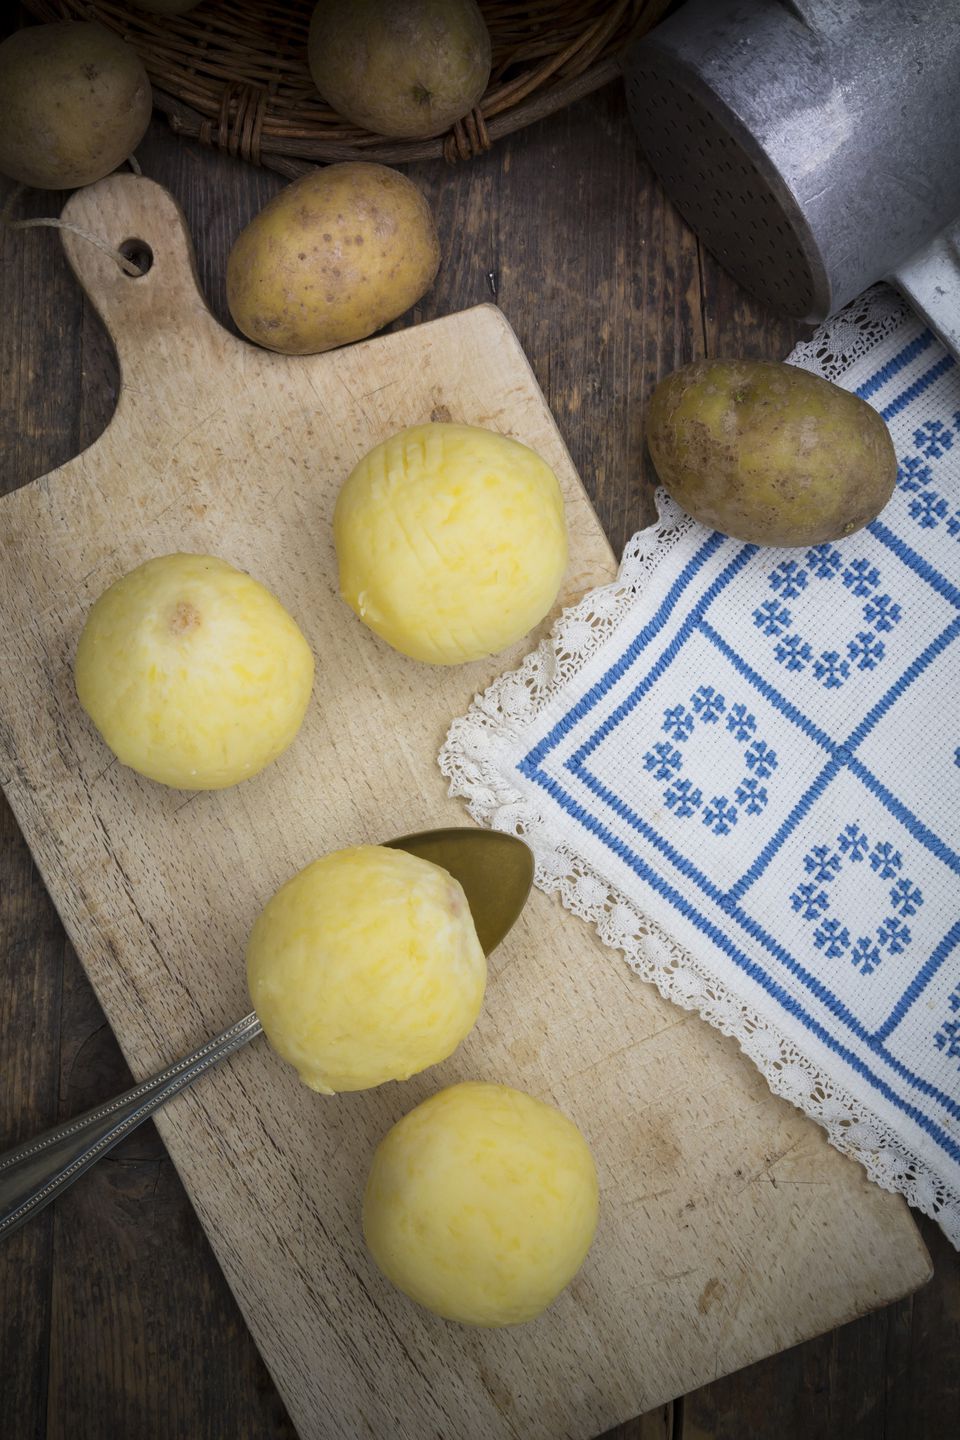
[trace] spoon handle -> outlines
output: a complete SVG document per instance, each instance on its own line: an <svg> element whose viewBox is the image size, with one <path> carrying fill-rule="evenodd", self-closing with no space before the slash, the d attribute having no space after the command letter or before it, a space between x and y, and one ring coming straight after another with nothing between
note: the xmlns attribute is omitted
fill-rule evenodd
<svg viewBox="0 0 960 1440"><path fill-rule="evenodd" d="M263 1032L257 1014L251 1013L162 1071L119 1096L0 1155L0 1236L11 1233L53 1200L97 1160L173 1096L192 1084L198 1077Z"/></svg>

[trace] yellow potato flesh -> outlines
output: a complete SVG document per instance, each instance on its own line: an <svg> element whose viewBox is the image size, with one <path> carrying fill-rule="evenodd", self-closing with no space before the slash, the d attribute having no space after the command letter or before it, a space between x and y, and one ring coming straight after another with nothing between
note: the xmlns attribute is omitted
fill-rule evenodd
<svg viewBox="0 0 960 1440"><path fill-rule="evenodd" d="M357 465L342 487L335 509L334 532L343 598L366 624L393 647L416 660L452 665L494 654L520 639L543 619L556 598L567 561L567 539L562 496L553 470L533 451L514 440L483 428L454 424L429 424L408 428L378 446Z"/></svg>
<svg viewBox="0 0 960 1440"><path fill-rule="evenodd" d="M298 732L311 694L314 666L311 651L297 625L275 597L256 580L211 556L176 554L151 559L112 585L91 608L80 639L74 669L79 701L119 760L147 777L175 787L194 790L223 788L255 774L284 751Z"/></svg>
<svg viewBox="0 0 960 1440"><path fill-rule="evenodd" d="M308 866L279 890L256 921L247 949L247 974L252 1001L272 1045L311 1088L326 1094L369 1088L392 1079L401 1080L449 1056L473 1026L483 1003L487 964L462 887L445 870L406 852L378 846L362 846L331 853Z"/></svg>
<svg viewBox="0 0 960 1440"><path fill-rule="evenodd" d="M386 1276L412 1299L447 1319L484 1326L505 1326L530 1320L543 1311L573 1278L589 1250L598 1220L598 1187L595 1166L586 1142L574 1123L552 1106L503 1084L467 1083L445 1089L418 1106L388 1132L375 1154L364 1197L363 1230L372 1257Z"/></svg>

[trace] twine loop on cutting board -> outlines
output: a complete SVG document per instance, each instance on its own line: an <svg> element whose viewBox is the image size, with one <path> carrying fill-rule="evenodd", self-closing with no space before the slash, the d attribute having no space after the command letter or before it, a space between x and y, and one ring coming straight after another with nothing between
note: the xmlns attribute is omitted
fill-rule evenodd
<svg viewBox="0 0 960 1440"><path fill-rule="evenodd" d="M102 238L83 228L57 217L39 217L16 220L10 219L14 206L27 187L18 184L9 195L0 213L0 226L13 230L23 230L35 228L53 228L72 233L92 244L112 258L124 273L134 278L141 278L150 267L150 262L139 266L122 251ZM142 169L135 157L130 155L127 162L136 175L142 175Z"/></svg>

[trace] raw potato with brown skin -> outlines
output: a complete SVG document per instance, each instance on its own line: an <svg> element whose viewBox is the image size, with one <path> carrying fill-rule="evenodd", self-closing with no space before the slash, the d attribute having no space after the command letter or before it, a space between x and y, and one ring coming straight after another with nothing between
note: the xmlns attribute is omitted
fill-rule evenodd
<svg viewBox="0 0 960 1440"><path fill-rule="evenodd" d="M308 61L313 79L324 99L348 120L361 127L390 137L423 138L439 135L472 110L486 90L491 68L491 43L486 24L475 0L319 0L312 17L308 41Z"/></svg>
<svg viewBox="0 0 960 1440"><path fill-rule="evenodd" d="M115 34L97 23L65 22L24 28L11 34L0 46L0 171L20 183L46 189L71 189L93 183L115 170L138 146L151 116L152 92L146 71L137 53Z"/></svg>
<svg viewBox="0 0 960 1440"><path fill-rule="evenodd" d="M276 195L239 235L227 263L227 300L232 317L245 336L268 348L288 354L317 353L367 337L409 309L429 288L439 267L439 241L430 208L417 186L397 171L369 162L336 164L304 176Z"/></svg>
<svg viewBox="0 0 960 1440"><path fill-rule="evenodd" d="M842 538L867 525L891 498L898 465L892 442L881 416L861 398L823 379L785 363L705 360L690 364L666 377L655 390L647 413L646 438L659 478L671 496L699 522L736 538L765 546L810 546Z"/></svg>

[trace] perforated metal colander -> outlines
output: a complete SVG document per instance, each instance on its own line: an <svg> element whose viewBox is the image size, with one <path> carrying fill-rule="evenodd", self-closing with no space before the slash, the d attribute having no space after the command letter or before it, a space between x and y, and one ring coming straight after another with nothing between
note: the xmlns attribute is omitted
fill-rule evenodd
<svg viewBox="0 0 960 1440"><path fill-rule="evenodd" d="M960 271L956 269L960 208L960 0L742 0L692 0L629 50L624 65L630 113L644 149L674 202L707 246L748 290L783 313L812 322L823 319L881 277L900 285L955 350L960 346Z"/></svg>

